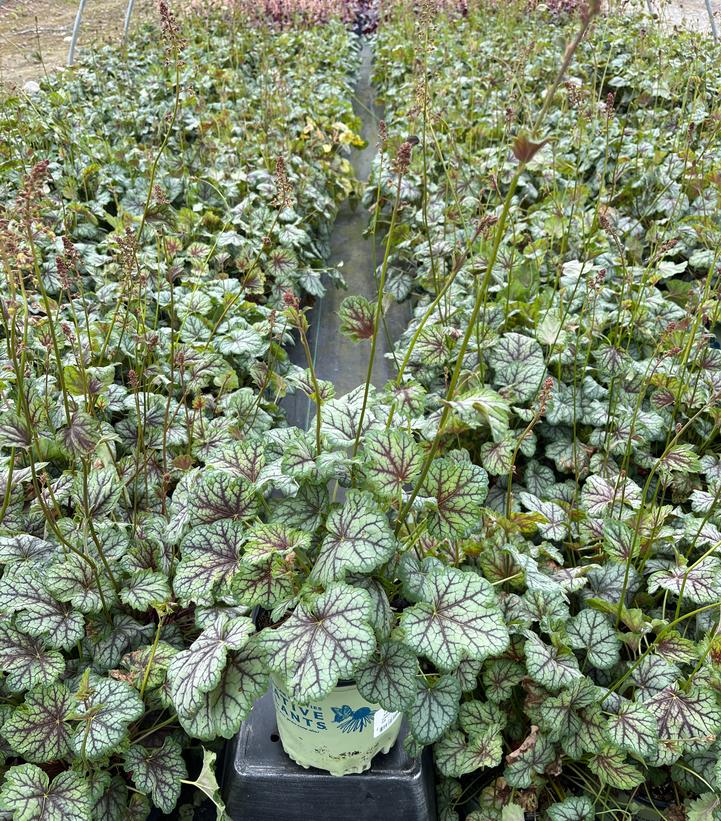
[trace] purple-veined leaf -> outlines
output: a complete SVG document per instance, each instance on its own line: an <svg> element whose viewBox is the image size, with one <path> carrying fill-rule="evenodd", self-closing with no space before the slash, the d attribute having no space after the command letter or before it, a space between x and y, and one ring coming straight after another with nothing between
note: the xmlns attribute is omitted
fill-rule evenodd
<svg viewBox="0 0 721 821"><path fill-rule="evenodd" d="M616 504L624 504L636 510L641 504L641 489L631 479L618 477L610 479L593 474L587 478L581 492L581 506L592 516L601 516L611 507Z"/></svg>
<svg viewBox="0 0 721 821"><path fill-rule="evenodd" d="M83 411L76 411L72 416L69 424L60 431L60 435L65 446L70 453L80 457L92 454L101 437L99 422L89 414Z"/></svg>
<svg viewBox="0 0 721 821"><path fill-rule="evenodd" d="M149 570L140 570L132 574L120 593L120 598L123 603L136 610L143 612L154 606L158 606L170 600L172 595L165 573Z"/></svg>
<svg viewBox="0 0 721 821"><path fill-rule="evenodd" d="M249 607L260 606L266 609L273 609L277 604L289 600L294 595L295 587L295 574L292 567L280 559L272 559L264 563L249 565L242 561L234 576L231 585L231 589L238 603Z"/></svg>
<svg viewBox="0 0 721 821"><path fill-rule="evenodd" d="M25 449L30 447L32 438L26 421L16 414L11 412L0 415L0 447L7 448Z"/></svg>
<svg viewBox="0 0 721 821"><path fill-rule="evenodd" d="M303 703L309 703L325 696L337 683L339 679L351 677L355 670L370 658L376 646L376 640L369 621L371 604L368 592L335 582L327 590L310 601L301 602L287 620L277 629L264 631L261 638L271 668L283 677L292 697Z"/></svg>
<svg viewBox="0 0 721 821"><path fill-rule="evenodd" d="M511 410L509 401L487 386L481 386L463 394L448 403L463 423L473 429L486 424L490 429L492 438L496 443L503 438L509 427L509 419Z"/></svg>
<svg viewBox="0 0 721 821"><path fill-rule="evenodd" d="M292 439L285 447L281 462L283 472L297 481L316 479L318 472L318 468L316 460L318 456L316 450L314 436L304 433Z"/></svg>
<svg viewBox="0 0 721 821"><path fill-rule="evenodd" d="M397 499L406 486L412 484L418 475L422 462L422 452L412 435L404 431L391 430L387 431L372 431L366 437L364 443L364 473L370 483L379 494L388 499Z"/></svg>
<svg viewBox="0 0 721 821"><path fill-rule="evenodd" d="M358 295L352 295L343 300L339 309L340 329L345 336L356 342L369 339L373 336L375 326L374 317L374 307L366 297Z"/></svg>
<svg viewBox="0 0 721 821"><path fill-rule="evenodd" d="M80 690L75 696L77 705L69 718L77 722L71 743L75 753L83 758L91 760L98 759L114 751L127 735L128 725L139 718L144 714L144 705L137 692L125 682L91 674L81 681Z"/></svg>
<svg viewBox="0 0 721 821"><path fill-rule="evenodd" d="M555 746L544 733L538 733L538 727L532 725L530 734L526 737L519 747L506 756L506 767L504 771L504 777L509 785L516 789L528 789L532 787L536 775L543 776L547 767L552 764L556 757Z"/></svg>
<svg viewBox="0 0 721 821"><path fill-rule="evenodd" d="M82 557L73 553L54 563L45 574L44 581L49 592L59 601L68 602L79 611L87 614L100 612L104 606L110 606L115 600L115 593L109 579L103 570L94 568L89 562Z"/></svg>
<svg viewBox="0 0 721 821"><path fill-rule="evenodd" d="M586 796L572 796L552 805L547 810L550 821L593 821L595 816L594 805L590 798Z"/></svg>
<svg viewBox="0 0 721 821"><path fill-rule="evenodd" d="M682 594L684 600L701 605L715 602L721 598L721 561L714 557L708 556L690 566L681 565L655 572L648 579L648 593L653 593L660 588L668 591L677 596Z"/></svg>
<svg viewBox="0 0 721 821"><path fill-rule="evenodd" d="M658 745L658 731L656 719L642 704L623 702L616 713L610 716L607 721L607 729L609 738L619 749L633 753L642 758L653 755Z"/></svg>
<svg viewBox="0 0 721 821"><path fill-rule="evenodd" d="M508 659L490 659L484 663L482 677L483 686L487 698L492 702L500 703L511 697L514 688L523 678L525 671L521 664Z"/></svg>
<svg viewBox="0 0 721 821"><path fill-rule="evenodd" d="M237 520L252 517L256 513L258 505L256 490L254 486L248 484L243 478L232 476L224 471L205 469L198 476L192 487L188 500L188 522L191 526L211 523L224 519L232 519Z"/></svg>
<svg viewBox="0 0 721 821"><path fill-rule="evenodd" d="M368 573L388 560L396 551L396 542L389 525L387 515L381 511L372 496L366 492L349 491L343 506L333 508L327 517L325 526L327 533L321 545L320 551L312 571L312 577L326 583L337 580L343 580L348 572Z"/></svg>
<svg viewBox="0 0 721 821"><path fill-rule="evenodd" d="M582 676L576 658L570 651L566 651L547 645L533 633L526 632L525 654L527 670L532 679L553 692L570 685L577 679Z"/></svg>
<svg viewBox="0 0 721 821"><path fill-rule="evenodd" d="M516 438L510 433L497 441L486 442L481 445L480 452L480 460L483 467L489 474L494 476L507 475L510 471L513 463L513 459L516 448Z"/></svg>
<svg viewBox="0 0 721 821"><path fill-rule="evenodd" d="M233 441L229 443L225 443L221 449L208 458L206 462L207 466L245 480L250 486L258 483L262 470L265 465L265 448L262 438L249 438L241 441Z"/></svg>
<svg viewBox="0 0 721 821"><path fill-rule="evenodd" d="M631 673L631 680L637 688L636 698L644 701L650 697L661 692L678 680L681 676L681 672L678 667L659 655L651 654L643 657Z"/></svg>
<svg viewBox="0 0 721 821"><path fill-rule="evenodd" d="M246 535L247 539L243 556L243 563L250 564L263 564L275 556L283 557L294 554L299 550L304 551L309 548L311 540L310 534L306 532L287 527L281 523L257 523L249 528Z"/></svg>
<svg viewBox="0 0 721 821"><path fill-rule="evenodd" d="M180 545L181 559L177 568L173 586L176 594L183 603L192 601L202 604L212 603L216 591L219 586L229 581L238 568L241 545L245 540L246 530L244 524L226 519L193 528L185 537Z"/></svg>
<svg viewBox="0 0 721 821"><path fill-rule="evenodd" d="M617 664L620 658L621 643L608 615L595 610L585 609L569 621L566 627L566 633L569 644L574 649L584 651L589 663L600 670L609 670Z"/></svg>
<svg viewBox="0 0 721 821"><path fill-rule="evenodd" d="M400 622L404 642L418 654L431 660L440 670L454 670L464 657L481 661L489 656L502 653L508 647L509 635L501 614L493 588L487 581L477 574L452 568L446 568L430 572L423 583L422 601L403 611Z"/></svg>
<svg viewBox="0 0 721 821"><path fill-rule="evenodd" d="M323 436L332 447L345 448L353 445L358 435L362 403L362 394L356 390L342 397L330 401L323 405L321 414L322 420L321 429ZM376 413L371 400L366 408L360 433L361 440L371 428L376 420Z"/></svg>
<svg viewBox="0 0 721 821"><path fill-rule="evenodd" d="M150 796L154 804L164 813L170 813L175 807L181 792L181 779L187 778L187 769L182 756L181 744L173 738L169 737L164 740L162 746L149 748L136 743L128 749L124 757L124 768L130 775L135 786L143 793Z"/></svg>
<svg viewBox="0 0 721 821"><path fill-rule="evenodd" d="M83 638L85 621L82 614L74 610L70 604L58 602L47 591L41 580L41 573L29 564L20 564L13 567L13 572L8 568L0 580L0 611L5 614L16 613L15 624L20 631L36 638L42 639L47 646L53 649L67 649Z"/></svg>
<svg viewBox="0 0 721 821"><path fill-rule="evenodd" d="M452 673L458 681L463 693L470 692L476 689L478 682L478 678L483 662L475 659L463 659Z"/></svg>
<svg viewBox="0 0 721 821"><path fill-rule="evenodd" d="M49 542L28 534L11 535L0 535L0 564L9 564L16 565L20 563L27 563L33 565L44 566L51 562L57 553L58 548Z"/></svg>
<svg viewBox="0 0 721 821"><path fill-rule="evenodd" d="M502 737L498 727L492 725L484 732L468 738L461 732L457 730L449 730L434 746L434 760L437 767L444 776L451 777L458 777L474 771L496 766L502 759Z"/></svg>
<svg viewBox="0 0 721 821"><path fill-rule="evenodd" d="M72 490L72 495L77 508L83 512L86 517L96 519L114 509L120 497L122 490L122 484L115 466L91 470L88 474L86 480L82 473L76 474Z"/></svg>
<svg viewBox="0 0 721 821"><path fill-rule="evenodd" d="M28 636L6 623L0 623L0 671L6 673L5 685L10 692L19 692L37 687L51 684L65 672L65 662L61 654L55 650L46 649L42 640Z"/></svg>
<svg viewBox="0 0 721 821"><path fill-rule="evenodd" d="M229 739L239 731L241 723L248 715L255 702L267 689L269 677L265 655L255 635L240 651L230 653L217 685L197 700L197 707L191 715L179 714L180 723L190 735L201 740L212 740L218 737Z"/></svg>
<svg viewBox="0 0 721 821"><path fill-rule="evenodd" d="M451 675L444 675L431 682L426 678L421 678L415 702L406 715L413 738L421 745L431 744L438 740L454 722L458 714L461 691L457 680Z"/></svg>
<svg viewBox="0 0 721 821"><path fill-rule="evenodd" d="M254 628L253 622L248 618L243 617L232 620L217 620L203 631L187 650L183 650L172 658L168 667L168 679L171 697L179 716L190 717L196 714L202 705L203 695L211 691L218 686L229 652L241 649L247 643Z"/></svg>
<svg viewBox="0 0 721 821"><path fill-rule="evenodd" d="M410 649L395 641L387 641L380 644L375 654L364 664L357 669L355 677L359 691L369 702L380 705L388 711L402 711L411 706L415 698L417 690L418 660Z"/></svg>
<svg viewBox="0 0 721 821"><path fill-rule="evenodd" d="M91 790L91 798L92 808L91 813L92 821L131 821L128 805L128 791L124 777L116 776L112 778L107 778L104 783L100 784L97 790Z"/></svg>
<svg viewBox="0 0 721 821"><path fill-rule="evenodd" d="M701 688L693 688L686 693L673 686L669 686L644 701L643 705L657 721L659 741L679 742L679 747L692 752L704 750L712 744L721 729L721 712L715 695L712 690Z"/></svg>
<svg viewBox="0 0 721 821"><path fill-rule="evenodd" d="M302 483L296 495L282 500L273 507L272 516L272 521L280 523L290 528L310 533L316 530L322 522L328 507L329 499L328 492L325 486L309 483Z"/></svg>
<svg viewBox="0 0 721 821"><path fill-rule="evenodd" d="M35 689L26 694L24 703L14 708L11 715L2 726L2 735L10 745L14 752L33 763L44 763L66 758L70 751L70 727L65 718L73 705L71 694L63 684L58 683Z"/></svg>
<svg viewBox="0 0 721 821"><path fill-rule="evenodd" d="M640 771L626 760L626 754L609 745L604 747L589 758L588 768L598 776L602 784L607 784L618 789L629 790L638 786L644 782L645 778Z"/></svg>
<svg viewBox="0 0 721 821"><path fill-rule="evenodd" d="M569 517L565 510L559 505L553 502L541 500L533 494L521 491L518 496L521 503L527 510L538 513L545 518L545 522L538 525L538 529L541 536L552 541L562 541L567 538L569 530Z"/></svg>
<svg viewBox="0 0 721 821"><path fill-rule="evenodd" d="M503 386L505 396L517 403L523 403L532 399L540 389L546 372L543 351L540 345L532 338L516 333L506 333L495 342L487 354L488 363L494 369L494 384Z"/></svg>
<svg viewBox="0 0 721 821"><path fill-rule="evenodd" d="M468 461L460 461L451 457L444 457L433 461L420 491L421 495L435 499L437 507L428 514L428 529L431 534L440 538L462 538L480 526L481 507L487 495L488 487L488 476L484 470Z"/></svg>
<svg viewBox="0 0 721 821"><path fill-rule="evenodd" d="M91 807L88 783L79 773L69 770L62 772L51 781L48 775L35 764L22 764L11 768L6 772L0 794L0 808L11 814L14 821L91 821Z"/></svg>

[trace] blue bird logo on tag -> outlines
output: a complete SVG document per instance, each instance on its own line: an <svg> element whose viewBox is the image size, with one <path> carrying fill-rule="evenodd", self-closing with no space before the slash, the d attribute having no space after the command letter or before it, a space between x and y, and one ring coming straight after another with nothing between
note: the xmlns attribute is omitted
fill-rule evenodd
<svg viewBox="0 0 721 821"><path fill-rule="evenodd" d="M345 733L356 732L361 732L372 722L375 711L368 707L362 707L355 711L348 705L344 705L339 708L332 707L334 715L333 721L338 724L341 731Z"/></svg>

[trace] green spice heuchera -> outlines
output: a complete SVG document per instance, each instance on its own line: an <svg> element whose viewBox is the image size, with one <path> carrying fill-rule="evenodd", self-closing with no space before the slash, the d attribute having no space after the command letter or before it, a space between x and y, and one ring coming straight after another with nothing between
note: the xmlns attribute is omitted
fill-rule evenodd
<svg viewBox="0 0 721 821"><path fill-rule="evenodd" d="M657 807L661 817L715 818L719 815L721 706L718 643L721 532L719 291L717 193L698 181L718 173L718 160L705 152L719 137L716 82L705 72L719 54L711 43L689 61L685 34L672 38L630 19L599 18L559 84L559 33L571 43L580 17L519 16L521 7L509 4L459 18L440 16L416 31L416 49L398 47L415 25L404 12L390 18L377 36L376 80L386 103L388 146L364 199L380 224L396 223L386 281L387 297L415 297L414 318L395 349L400 372L392 393L417 407L411 429L440 453L461 448L490 475L481 524L455 548L455 564L478 571L495 586L511 637L509 649L486 660L471 677L459 714L435 746L436 766L446 778L439 791L442 818L498 819L536 809L550 819L640 816L643 804ZM421 137L397 209L390 153L409 130ZM454 392L448 395L462 340L467 339ZM431 529L423 537L423 551L438 551ZM544 109L549 112L544 130L533 132ZM467 790L457 779L473 772Z"/></svg>

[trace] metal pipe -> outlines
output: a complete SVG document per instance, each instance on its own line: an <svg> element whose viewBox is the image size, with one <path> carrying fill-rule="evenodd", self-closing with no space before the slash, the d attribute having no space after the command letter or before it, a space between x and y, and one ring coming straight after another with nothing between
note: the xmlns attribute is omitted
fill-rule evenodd
<svg viewBox="0 0 721 821"><path fill-rule="evenodd" d="M86 3L86 0L80 0L77 11L73 28L70 46L68 54L67 63L68 66L72 66L74 62L75 52L77 42L79 34L82 17Z"/></svg>
<svg viewBox="0 0 721 821"><path fill-rule="evenodd" d="M711 0L705 0L705 3L709 18L711 26L712 33L715 40L719 40L719 35L713 10Z"/></svg>
<svg viewBox="0 0 721 821"><path fill-rule="evenodd" d="M123 38L124 43L127 39L130 25L130 21L134 6L135 0L128 0L128 4L126 10L124 21Z"/></svg>

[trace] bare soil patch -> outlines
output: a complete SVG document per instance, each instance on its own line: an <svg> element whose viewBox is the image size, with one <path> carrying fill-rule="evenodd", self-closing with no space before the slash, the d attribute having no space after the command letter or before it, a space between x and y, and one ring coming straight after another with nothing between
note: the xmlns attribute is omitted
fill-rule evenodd
<svg viewBox="0 0 721 821"><path fill-rule="evenodd" d="M78 5L77 0L0 0L0 83L12 86L20 86L28 80L37 80L66 64L72 29ZM88 0L83 16L78 44L78 51L93 44L119 41L122 35L127 0ZM131 23L131 29L156 14L154 0L136 0Z"/></svg>

